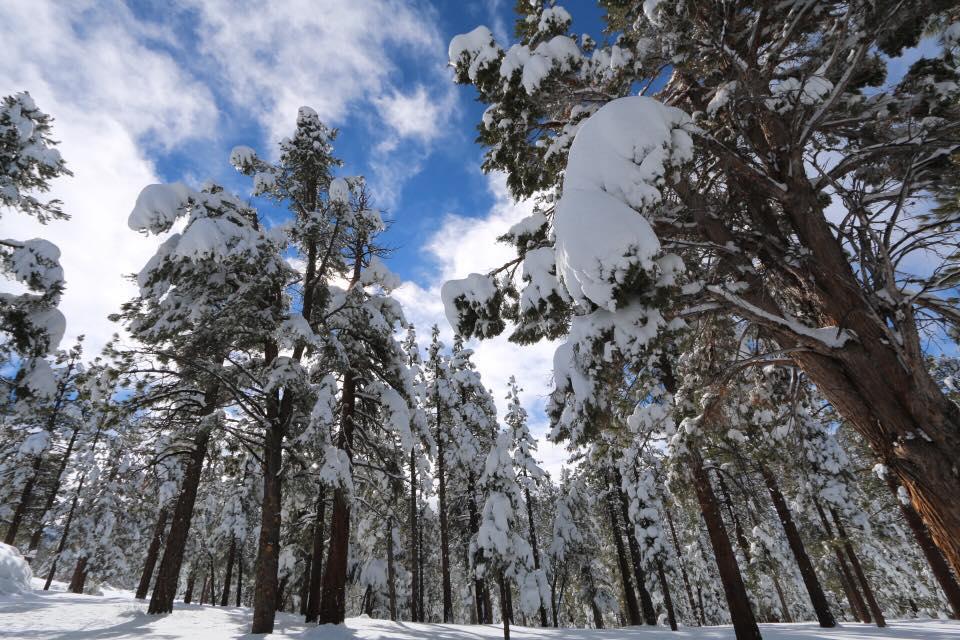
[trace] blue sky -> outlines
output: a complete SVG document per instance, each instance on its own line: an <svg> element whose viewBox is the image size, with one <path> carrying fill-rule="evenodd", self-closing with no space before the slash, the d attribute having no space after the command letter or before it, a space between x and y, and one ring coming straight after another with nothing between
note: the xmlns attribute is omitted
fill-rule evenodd
<svg viewBox="0 0 960 640"><path fill-rule="evenodd" d="M393 223L385 241L396 249L388 265L405 281L396 294L425 339L431 324L438 323L448 344L452 337L438 295L443 280L496 266L510 251L493 240L530 211L530 203L512 203L499 177L481 174L482 150L473 142L482 109L471 88L453 85L446 49L451 37L485 23L505 46L513 30L513 0L407 2L400 0L289 0L266 2L231 0L71 0L7 0L0 4L0 37L6 52L0 59L0 96L27 89L41 108L55 117L55 136L74 176L56 181L52 191L73 219L42 227L22 217L4 217L5 232L15 237L45 237L60 246L68 286L61 306L69 322L64 347L78 334L86 334L87 355L95 355L117 327L105 319L136 292L124 275L139 271L159 242L130 231L125 222L140 190L150 183L180 181L196 185L212 179L241 194L249 193L249 182L227 163L231 148L242 143L267 156L275 152L278 140L292 131L298 106L311 105L328 125L341 129L335 151L344 161L343 175L364 174ZM543 399L548 391L553 347L549 343L521 349L500 338L476 345L475 360L502 409L508 376L517 374L535 433L544 433ZM601 11L591 2L577 0L568 4L578 29L601 40ZM555 472L564 454L544 441L540 454ZM279 222L284 212L264 207L267 218Z"/></svg>

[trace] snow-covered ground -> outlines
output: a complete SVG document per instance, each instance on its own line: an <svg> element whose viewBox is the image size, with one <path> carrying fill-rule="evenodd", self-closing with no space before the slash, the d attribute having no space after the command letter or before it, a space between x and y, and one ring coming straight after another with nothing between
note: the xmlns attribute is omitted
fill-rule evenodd
<svg viewBox="0 0 960 640"><path fill-rule="evenodd" d="M251 613L248 608L189 605L177 604L174 614L148 617L145 603L134 600L129 592L105 589L102 596L76 595L63 592L63 585L54 584L62 590L14 596L0 596L0 638L22 640L90 640L97 639L128 640L150 638L166 640L221 640L257 637L248 635ZM276 632L266 638L310 640L477 640L501 638L502 630L499 625L478 626L398 623L375 619L350 618L344 627L321 627L304 625L301 617L290 614L278 614ZM812 624L761 625L763 637L769 640L831 639L836 640L948 640L960 637L960 622L935 620L892 621L886 630L867 625L853 624L834 630L823 630ZM517 640L679 640L683 639L704 640L733 639L731 627L691 628L674 633L666 629L634 628L602 631L513 627L511 637ZM34 578L35 589L43 585Z"/></svg>

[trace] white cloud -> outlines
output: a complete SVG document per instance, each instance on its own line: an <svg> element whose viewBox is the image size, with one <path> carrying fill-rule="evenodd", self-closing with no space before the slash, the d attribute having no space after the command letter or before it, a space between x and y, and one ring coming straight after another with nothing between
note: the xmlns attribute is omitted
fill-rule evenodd
<svg viewBox="0 0 960 640"><path fill-rule="evenodd" d="M246 108L266 126L272 140L288 135L298 107L309 104L326 121L343 122L353 104L361 100L370 100L391 92L391 76L398 70L387 49L397 47L427 60L444 47L431 19L414 5L396 0L294 0L280 3L238 2L231 0L187 0L185 4L195 12L196 28L200 49L215 65L233 102Z"/></svg>
<svg viewBox="0 0 960 640"><path fill-rule="evenodd" d="M134 286L122 276L140 270L157 244L128 230L126 218L142 186L158 181L153 164L146 158L140 145L144 138L165 148L213 129L218 116L209 90L181 71L169 55L141 44L140 37L160 38L163 34L143 31L122 4L17 2L0 3L0 36L6 54L0 58L0 96L28 89L40 108L54 117L54 138L63 141L59 149L75 176L57 180L49 196L61 199L72 219L43 226L12 211L3 216L4 235L18 238L45 237L60 246L67 285L61 308L67 318L66 347L79 333L87 334L87 355L94 356L117 327L105 319L136 292Z"/></svg>
<svg viewBox="0 0 960 640"><path fill-rule="evenodd" d="M430 94L424 85L418 85L411 93L406 94L396 91L375 100L383 120L388 125L402 138L415 138L428 143L440 135L442 126L447 119L453 107L452 93L447 92L439 96Z"/></svg>
<svg viewBox="0 0 960 640"><path fill-rule="evenodd" d="M429 341L431 325L436 324L440 327L442 340L448 345L452 342L453 332L445 317L439 291L444 281L476 272L483 273L509 260L515 254L510 246L496 242L496 238L532 211L532 202L513 203L502 176L492 176L488 183L496 201L484 217L474 218L451 214L446 216L424 246L424 250L436 264L436 270L425 287L409 280L393 293L404 307L407 319L417 326L419 339L423 345ZM468 346L474 350L473 359L487 387L492 390L500 415L504 415L506 408L507 380L514 374L522 388L521 399L530 416L531 430L539 439L539 456L544 466L556 480L567 457L565 449L546 441L547 421L544 412L544 402L551 388L552 360L555 344L546 342L523 346L509 342L505 334L489 340L471 341Z"/></svg>

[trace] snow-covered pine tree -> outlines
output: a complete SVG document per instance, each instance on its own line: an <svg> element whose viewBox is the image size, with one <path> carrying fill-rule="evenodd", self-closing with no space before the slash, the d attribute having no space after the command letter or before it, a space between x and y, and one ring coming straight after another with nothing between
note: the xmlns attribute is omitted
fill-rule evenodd
<svg viewBox="0 0 960 640"><path fill-rule="evenodd" d="M518 480L522 488L527 518L528 537L534 564L533 577L537 585L540 602L538 606L541 626L545 628L548 624L546 610L549 590L544 569L541 565L540 549L534 516L535 507L531 495L531 489L536 490L543 482L550 482L535 457L537 444L527 425L527 413L520 401L519 394L520 390L515 377L511 376L508 382L508 406L504 421L511 434L514 464L518 472Z"/></svg>
<svg viewBox="0 0 960 640"><path fill-rule="evenodd" d="M960 492L960 479L949 470L960 453L960 412L927 372L918 318L955 333L957 318L950 305L949 251L924 270L908 267L929 245L953 244L959 230L955 208L934 219L927 215L931 202L956 180L952 126L957 117L957 40L952 3L930 0L915 3L862 1L817 7L798 0L771 6L748 2L710 4L606 1L608 27L621 35L606 47L569 34L570 17L547 2L521 5L519 43L504 50L484 26L453 39L448 53L459 82L473 84L488 107L480 125L480 139L488 148L483 168L504 170L515 196L549 191L540 211L508 235L519 251L517 259L487 275L475 275L444 287L449 316L465 335L484 337L502 332L508 319L518 323L514 339L526 341L567 331L564 319L571 316L569 345L583 344L584 316L593 334L616 324L619 350L629 338L641 345L668 320L723 310L762 327L781 350L800 366L898 478L955 571L960 571L960 505L944 497ZM711 269L666 302L655 285L680 268L679 260L663 258L662 246ZM918 59L903 75L888 77L888 60L917 45L924 32L937 35L941 50ZM518 296L513 276L522 264L523 290ZM540 323L528 322L529 310L540 311ZM835 223L830 203L846 212ZM638 85L651 97L630 95Z"/></svg>
<svg viewBox="0 0 960 640"><path fill-rule="evenodd" d="M508 606L507 590L512 582L516 583L520 591L521 607L527 612L536 611L541 602L539 583L536 578L531 548L522 533L521 519L524 506L521 488L517 478L511 453L513 442L510 430L503 430L498 435L494 446L486 458L484 472L479 481L485 499L475 546L484 552L477 570L497 581L500 587L500 612L504 633L504 640L509 640L511 616Z"/></svg>
<svg viewBox="0 0 960 640"><path fill-rule="evenodd" d="M60 251L53 243L39 238L24 240L0 238L0 273L6 280L15 280L24 293L0 292L0 360L16 373L13 380L8 380L6 371L2 378L6 386L16 385L19 394L49 396L56 394L57 383L44 356L57 350L65 330L65 318L57 308L64 289L64 272L59 263ZM57 143L51 138L53 118L39 110L29 93L24 92L0 98L0 210L8 209L34 217L41 223L68 218L58 199L44 200L39 196L50 190L52 179L71 174L55 147Z"/></svg>

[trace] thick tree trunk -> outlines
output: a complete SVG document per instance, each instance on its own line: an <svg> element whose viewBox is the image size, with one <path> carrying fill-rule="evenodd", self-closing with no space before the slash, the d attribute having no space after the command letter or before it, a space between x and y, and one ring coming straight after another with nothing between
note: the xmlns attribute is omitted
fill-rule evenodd
<svg viewBox="0 0 960 640"><path fill-rule="evenodd" d="M160 510L158 518L144 564L140 581L135 596L136 599L144 600L149 590L160 549L162 545L165 531L168 514L168 509L165 507Z"/></svg>
<svg viewBox="0 0 960 640"><path fill-rule="evenodd" d="M436 436L438 451L437 455L438 491L440 534L441 571L443 606L443 622L449 624L453 622L452 590L450 573L448 520L446 494L446 480L445 439L442 431L439 399L438 397Z"/></svg>
<svg viewBox="0 0 960 640"><path fill-rule="evenodd" d="M786 535L789 546L796 562L809 597L818 619L819 625L824 628L830 628L836 626L836 621L833 615L819 579L807 553L798 529L795 524L785 499L770 469L761 463L760 470L777 514Z"/></svg>
<svg viewBox="0 0 960 640"><path fill-rule="evenodd" d="M280 548L282 489L282 481L280 475L282 468L282 448L284 433L280 419L273 420L265 435L263 461L263 491L261 521L253 598L253 616L251 633L273 633L275 616L280 595L278 588L278 567Z"/></svg>
<svg viewBox="0 0 960 640"><path fill-rule="evenodd" d="M843 526L841 519L835 510L831 508L831 514L837 528L837 532L841 539L843 544L844 550L849 560L854 573L863 591L867 604L875 622L878 627L885 627L886 625L884 617L875 597L874 593L867 579L862 567Z"/></svg>
<svg viewBox="0 0 960 640"><path fill-rule="evenodd" d="M410 613L412 621L417 622L422 621L422 614L419 609L420 574L419 570L417 537L419 529L418 524L417 474L416 451L412 448L409 463L410 479L409 514L410 533L409 552L411 571Z"/></svg>
<svg viewBox="0 0 960 640"><path fill-rule="evenodd" d="M189 458L174 512L157 575L148 610L150 614L170 613L173 609L173 603L177 591L182 564L202 470L211 433L209 428L204 428L196 437L193 451ZM209 412L213 411L213 406L209 404Z"/></svg>
<svg viewBox="0 0 960 640"><path fill-rule="evenodd" d="M232 535L228 552L225 573L224 583L222 595L220 602L221 606L227 606L229 602L229 597L231 586L233 567L235 560L237 544L236 537Z"/></svg>
<svg viewBox="0 0 960 640"><path fill-rule="evenodd" d="M696 616L700 626L704 626L705 622L702 610L698 611L695 604L688 574L686 570L685 564L674 524L670 506L668 504L664 509L671 535L673 545L685 590L689 609L692 615Z"/></svg>
<svg viewBox="0 0 960 640"><path fill-rule="evenodd" d="M617 494L624 531L627 538L637 590L639 594L641 611L645 624L656 626L656 613L654 609L651 596L645 584L645 575L642 568L642 558L638 542L629 515L628 499L622 489L622 480L620 472L615 469L614 473L615 489Z"/></svg>
<svg viewBox="0 0 960 640"><path fill-rule="evenodd" d="M76 563L69 586L69 591L76 594L82 594L84 590L87 573L88 557L84 555L79 557Z"/></svg>
<svg viewBox="0 0 960 640"><path fill-rule="evenodd" d="M614 540L621 577L625 604L627 611L627 618L630 625L637 626L643 623L630 575L630 569L623 543L622 534L613 501L617 498L611 494L606 499L611 530Z"/></svg>
<svg viewBox="0 0 960 640"><path fill-rule="evenodd" d="M529 536L531 545L535 569L539 572L541 565L533 509L533 504L528 487L524 489L528 522ZM541 600L539 611L540 621L542 627L547 627L548 623L546 610Z"/></svg>
<svg viewBox="0 0 960 640"><path fill-rule="evenodd" d="M351 507L343 490L338 487L333 496L330 538L328 557L323 577L321 598L318 619L319 624L341 624L345 617L347 565L349 546L350 519ZM342 398L341 431L339 437L340 447L352 461L353 423L356 401L356 380L352 374L347 373L344 378Z"/></svg>
<svg viewBox="0 0 960 640"><path fill-rule="evenodd" d="M951 608L953 619L960 619L960 585L950 569L941 551L934 543L922 519L911 504L905 504L899 499L898 486L891 474L885 474L885 480L895 499L902 515L925 557Z"/></svg>
<svg viewBox="0 0 960 640"><path fill-rule="evenodd" d="M209 574L205 575L201 590L201 595L200 599L199 604L202 605L206 604L207 600L208 586L209 588L210 578Z"/></svg>
<svg viewBox="0 0 960 640"><path fill-rule="evenodd" d="M397 611L394 556L393 533L393 518L389 517L387 524L387 551L388 573L388 594L389 614L392 621L397 621Z"/></svg>
<svg viewBox="0 0 960 640"><path fill-rule="evenodd" d="M719 505L699 451L691 448L690 455L691 470L694 480L694 486L711 542L737 640L759 640L761 637L735 554L724 526Z"/></svg>
<svg viewBox="0 0 960 640"><path fill-rule="evenodd" d="M323 571L325 511L326 501L326 487L322 484L319 489L316 510L316 516L314 524L312 558L310 573L310 579L305 618L306 622L316 622L319 613L322 590Z"/></svg>

